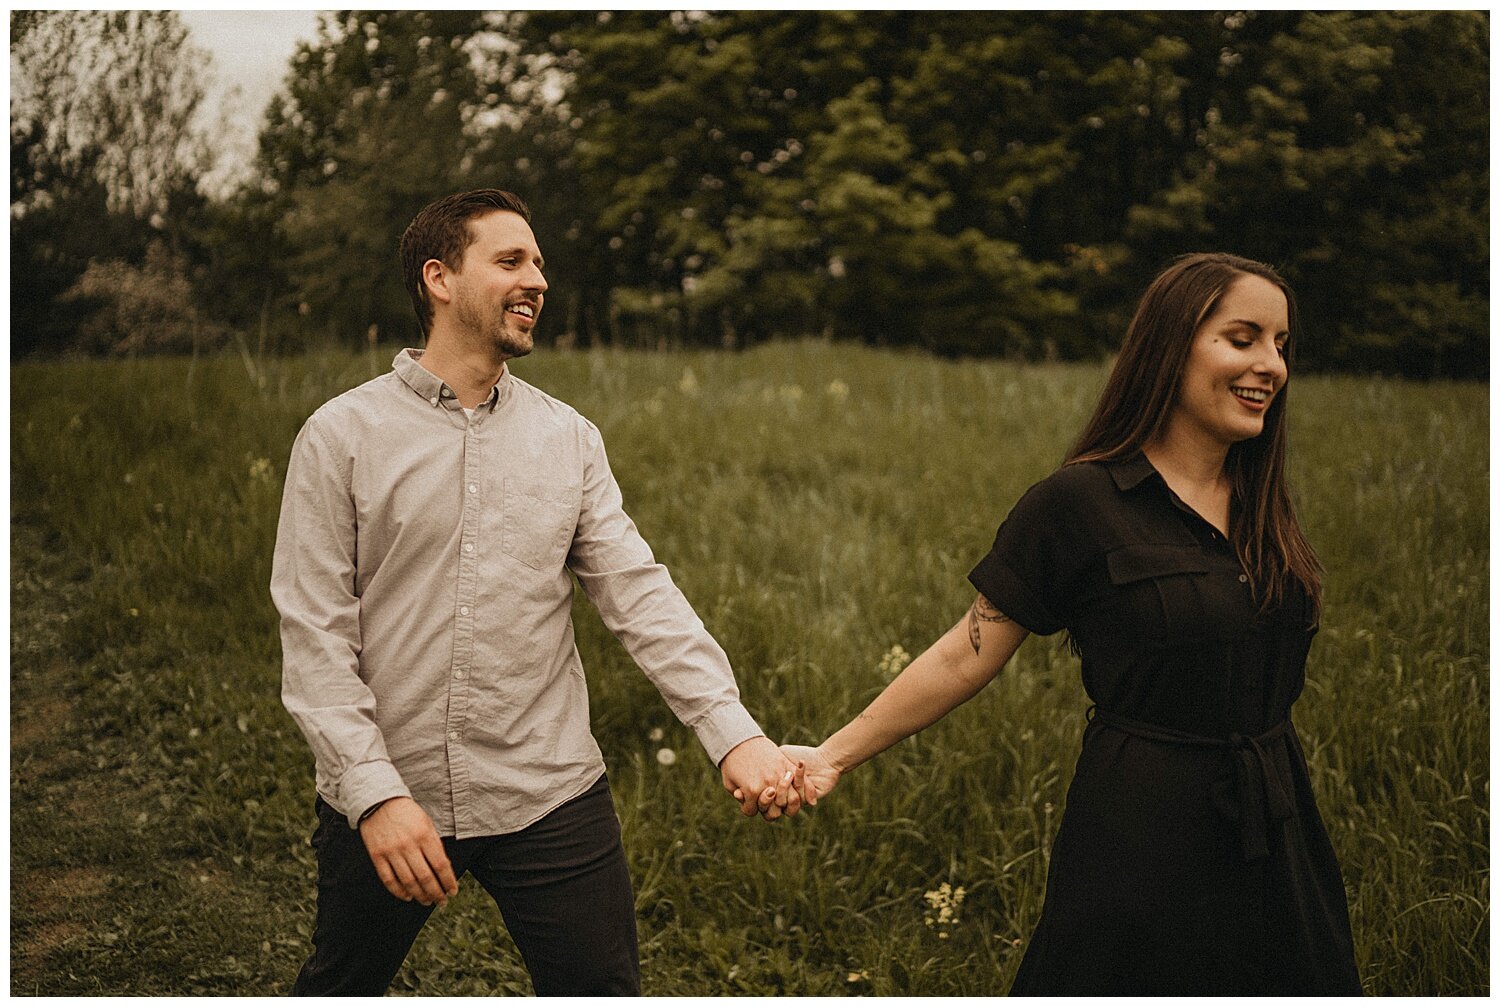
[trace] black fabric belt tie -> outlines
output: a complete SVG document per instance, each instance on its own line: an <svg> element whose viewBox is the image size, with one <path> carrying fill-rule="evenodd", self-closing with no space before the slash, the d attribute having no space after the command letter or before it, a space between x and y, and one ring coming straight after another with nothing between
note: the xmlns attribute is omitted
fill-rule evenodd
<svg viewBox="0 0 1500 1007"><path fill-rule="evenodd" d="M1250 737L1235 733L1226 738L1205 737L1138 721L1090 706L1087 718L1133 736L1159 743L1224 750L1226 755L1224 766L1212 785L1211 799L1214 807L1226 819L1239 823L1244 859L1248 861L1269 856L1268 822L1279 822L1290 818L1293 812L1291 798L1267 746L1289 735L1293 729L1289 718L1262 734Z"/></svg>

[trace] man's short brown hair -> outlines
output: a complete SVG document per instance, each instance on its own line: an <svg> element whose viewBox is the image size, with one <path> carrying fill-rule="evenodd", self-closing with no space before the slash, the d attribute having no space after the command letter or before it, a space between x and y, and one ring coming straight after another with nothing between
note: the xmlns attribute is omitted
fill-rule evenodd
<svg viewBox="0 0 1500 1007"><path fill-rule="evenodd" d="M449 195L430 204L419 212L402 235L399 247L406 287L411 298L423 339L428 337L433 311L423 277L423 267L428 260L436 259L451 269L458 270L466 249L476 238L468 226L468 220L496 211L515 212L529 223L531 218L529 208L519 196L505 190L484 188Z"/></svg>

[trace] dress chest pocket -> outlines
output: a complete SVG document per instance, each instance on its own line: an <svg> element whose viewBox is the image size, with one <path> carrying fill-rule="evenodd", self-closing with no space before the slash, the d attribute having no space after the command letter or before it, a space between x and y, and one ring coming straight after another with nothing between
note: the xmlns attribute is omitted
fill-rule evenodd
<svg viewBox="0 0 1500 1007"><path fill-rule="evenodd" d="M579 510L579 497L553 486L517 482L507 479L504 485L504 510L502 524L501 551L530 568L545 572L560 570L565 560L576 528Z"/></svg>
<svg viewBox="0 0 1500 1007"><path fill-rule="evenodd" d="M1167 648L1198 640L1213 633L1204 596L1204 579L1210 572L1209 564L1197 546L1151 545L1122 545L1105 554L1117 617L1128 623L1138 637L1150 646Z"/></svg>

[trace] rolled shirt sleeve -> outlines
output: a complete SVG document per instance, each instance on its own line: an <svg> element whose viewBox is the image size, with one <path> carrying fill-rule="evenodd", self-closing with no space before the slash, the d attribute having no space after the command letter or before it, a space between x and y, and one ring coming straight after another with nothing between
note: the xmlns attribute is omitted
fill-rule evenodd
<svg viewBox="0 0 1500 1007"><path fill-rule="evenodd" d="M567 562L604 621L663 697L676 717L693 731L716 766L740 742L765 734L742 704L728 657L709 632L624 511L621 492L610 470L602 438L594 424L584 421L579 428L584 462L582 506Z"/></svg>
<svg viewBox="0 0 1500 1007"><path fill-rule="evenodd" d="M291 452L276 539L270 590L279 613L283 658L282 701L315 753L318 792L355 827L366 810L387 799L411 794L389 756L375 716L377 699L358 673L361 644L360 601L355 592L356 513L349 483L347 458L334 448L322 427L322 417L316 413L301 429Z"/></svg>
<svg viewBox="0 0 1500 1007"><path fill-rule="evenodd" d="M1000 611L1036 636L1048 636L1068 626L1075 601L1068 589L1086 557L1080 538L1082 529L1075 515L1073 486L1079 473L1065 468L1030 488L1018 501L999 528L991 549L968 574L971 584Z"/></svg>

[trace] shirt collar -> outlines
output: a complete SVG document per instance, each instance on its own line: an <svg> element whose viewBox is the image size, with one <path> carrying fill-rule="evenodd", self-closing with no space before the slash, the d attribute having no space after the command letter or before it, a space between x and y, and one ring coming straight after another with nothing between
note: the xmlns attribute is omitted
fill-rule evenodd
<svg viewBox="0 0 1500 1007"><path fill-rule="evenodd" d="M453 409L460 408L456 395L452 389L436 375L418 363L425 350L414 348L407 348L400 351L393 360L393 369L405 384L432 405ZM493 410L508 394L512 383L508 365L503 367L500 378L480 406Z"/></svg>
<svg viewBox="0 0 1500 1007"><path fill-rule="evenodd" d="M1140 452L1136 454L1103 462L1118 489L1123 492L1132 491L1152 476L1158 475L1157 471L1144 453Z"/></svg>

